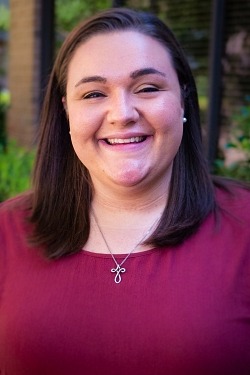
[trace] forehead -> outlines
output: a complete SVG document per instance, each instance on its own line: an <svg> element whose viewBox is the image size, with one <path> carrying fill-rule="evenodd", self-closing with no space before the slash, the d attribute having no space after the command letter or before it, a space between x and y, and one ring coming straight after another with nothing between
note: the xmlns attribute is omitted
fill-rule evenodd
<svg viewBox="0 0 250 375"><path fill-rule="evenodd" d="M147 66L151 66L165 71L174 70L171 57L169 51L160 42L153 38L137 31L126 30L94 35L78 46L73 55L68 67L68 78L79 73L91 74L95 73L102 74L111 74L119 71L124 72L143 68L143 65Z"/></svg>

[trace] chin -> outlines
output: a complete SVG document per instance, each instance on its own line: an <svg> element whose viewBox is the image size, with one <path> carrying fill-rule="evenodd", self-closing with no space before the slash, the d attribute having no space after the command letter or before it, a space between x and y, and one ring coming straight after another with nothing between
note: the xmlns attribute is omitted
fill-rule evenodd
<svg viewBox="0 0 250 375"><path fill-rule="evenodd" d="M114 182L118 185L126 187L132 187L142 183L145 180L146 176L141 174L142 173L138 173L138 169L137 171L131 171L124 173L124 172L118 176L117 174L113 179Z"/></svg>

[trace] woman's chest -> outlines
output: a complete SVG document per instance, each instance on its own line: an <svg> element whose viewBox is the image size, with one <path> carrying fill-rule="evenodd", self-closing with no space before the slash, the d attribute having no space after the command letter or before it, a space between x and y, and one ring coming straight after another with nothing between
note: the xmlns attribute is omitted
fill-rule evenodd
<svg viewBox="0 0 250 375"><path fill-rule="evenodd" d="M167 374L175 375L196 374L245 375L250 368L250 309L249 280L246 267L238 258L223 268L222 259L195 255L195 252L180 257L169 254L163 256L158 250L129 258L124 265L126 269L120 284L116 284L110 269L114 266L110 257L97 257L80 254L58 263L36 263L10 264L6 276L0 309L0 369L5 369L7 374L62 374L113 375L134 373L138 375Z"/></svg>

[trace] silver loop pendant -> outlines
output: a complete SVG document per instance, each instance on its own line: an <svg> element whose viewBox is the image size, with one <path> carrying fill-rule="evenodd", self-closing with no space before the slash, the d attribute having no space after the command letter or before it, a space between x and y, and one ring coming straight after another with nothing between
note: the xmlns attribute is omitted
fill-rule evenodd
<svg viewBox="0 0 250 375"><path fill-rule="evenodd" d="M116 268L112 268L111 271L112 273L116 272L116 275L114 279L115 283L119 284L120 283L122 279L121 278L121 273L127 272L126 271L126 269L125 268L121 268L119 264L118 263Z"/></svg>

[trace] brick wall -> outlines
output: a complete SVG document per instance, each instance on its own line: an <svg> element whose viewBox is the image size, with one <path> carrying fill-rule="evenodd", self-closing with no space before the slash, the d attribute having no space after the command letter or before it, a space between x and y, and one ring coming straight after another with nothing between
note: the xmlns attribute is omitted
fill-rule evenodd
<svg viewBox="0 0 250 375"><path fill-rule="evenodd" d="M34 142L37 127L39 106L39 73L40 67L39 60L39 32L40 28L39 21L39 16L40 0L10 0L10 9L11 13L9 43L9 60L8 79L11 96L11 106L8 113L7 122L7 126L9 138L15 138L20 145L31 146Z"/></svg>

